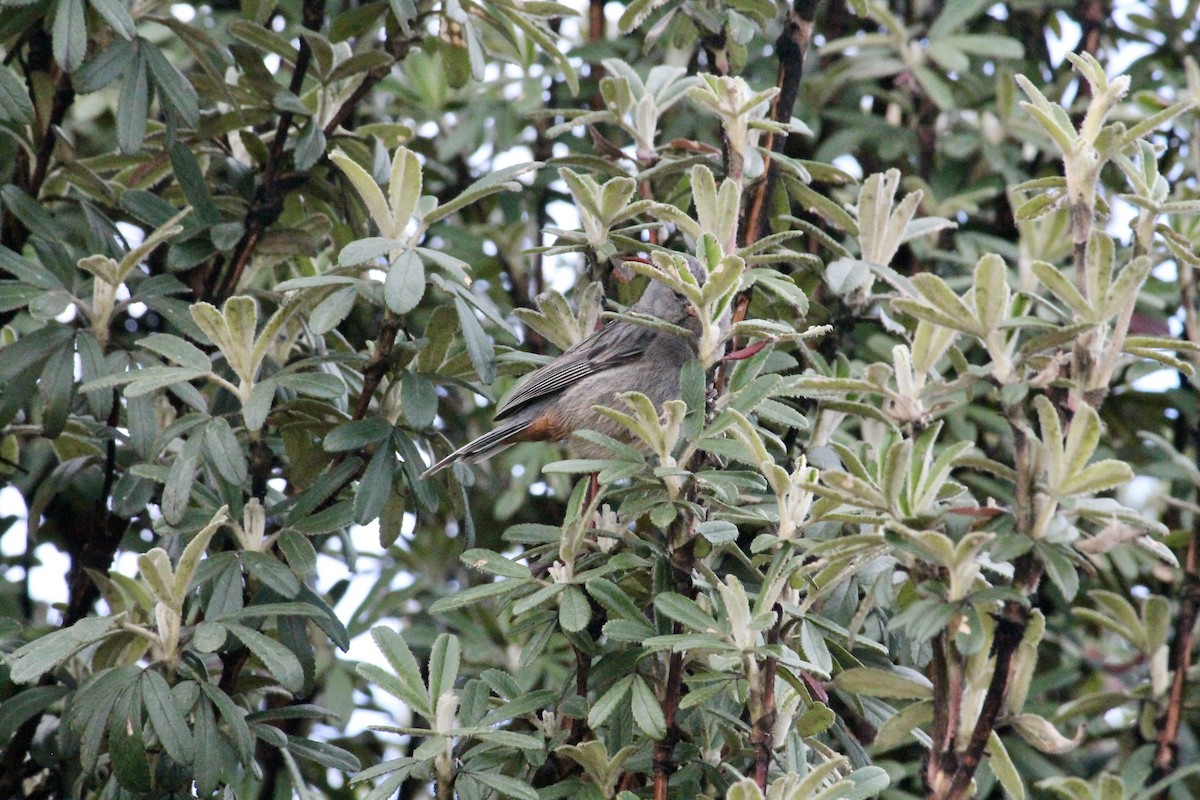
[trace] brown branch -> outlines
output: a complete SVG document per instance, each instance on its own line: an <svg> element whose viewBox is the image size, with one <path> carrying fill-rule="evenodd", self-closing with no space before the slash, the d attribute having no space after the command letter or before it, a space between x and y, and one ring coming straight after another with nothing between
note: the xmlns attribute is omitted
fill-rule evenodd
<svg viewBox="0 0 1200 800"><path fill-rule="evenodd" d="M30 36L27 82L32 83L28 76L39 72L48 74L54 82L55 89L49 114L36 139L38 143L31 170L24 149L18 149L13 180L32 198L36 199L47 177L56 141L54 129L61 125L75 96L70 76L54 62L50 36L44 30ZM5 216L0 244L20 253L30 233L15 215L9 214ZM21 182L19 178L28 169L27 180ZM30 99L38 108L30 88ZM39 131L34 124L35 137Z"/></svg>
<svg viewBox="0 0 1200 800"><path fill-rule="evenodd" d="M1012 660L1023 638L1028 618L1028 608L1012 600L1006 606L1004 613L996 619L994 646L996 663L980 714L967 746L959 756L957 767L943 800L961 800L967 797L971 782L978 767L1002 709L1011 673Z"/></svg>
<svg viewBox="0 0 1200 800"><path fill-rule="evenodd" d="M775 45L779 61L777 76L777 86L780 90L772 102L770 119L785 124L790 121L797 100L806 57L811 42L814 20L819 0L794 0ZM750 200L742 227L742 245L755 242L766 233L768 226L768 205L778 178L778 166L773 158L767 157L764 173L752 188ZM773 132L767 132L763 147L771 153L782 153L790 136L778 136Z"/></svg>
<svg viewBox="0 0 1200 800"><path fill-rule="evenodd" d="M947 787L944 783L927 786L927 800L965 800L973 778L985 752L988 741L1000 718L1011 677L1011 666L1028 624L1030 609L1028 605L1015 601L1008 601L998 616L992 645L995 665L983 704L967 745L956 757L954 770ZM1014 459L1017 475L1013 510L1017 532L1027 535L1031 534L1034 522L1034 491L1036 478L1023 409L1010 409L1009 416L1014 434ZM1042 574L1042 563L1028 552L1015 561L1012 588L1028 597L1034 595ZM945 758L947 754L930 752L930 759ZM942 698L935 697L935 707ZM947 743L953 748L953 739Z"/></svg>
<svg viewBox="0 0 1200 800"><path fill-rule="evenodd" d="M244 218L244 232L235 247L227 270L213 269L210 276L217 280L205 293L206 299L219 301L233 293L265 231L277 221L282 212L286 196L293 189L302 184L303 180L279 181L287 134L294 120L294 111L283 111L279 116L258 190ZM312 58L312 51L306 38L301 36L297 58L288 87L292 95L300 95ZM323 25L325 14L325 0L304 0L302 7L302 23L308 30L317 31Z"/></svg>
<svg viewBox="0 0 1200 800"><path fill-rule="evenodd" d="M235 247L227 270L213 269L211 277L217 280L206 293L206 299L220 301L233 293L265 231L276 222L282 213L286 196L305 181L294 176L284 181L280 174L288 132L294 119L294 111L283 111L279 116L258 190L244 218L244 232ZM300 95L312 58L312 51L306 38L301 35L298 55L289 84L289 91L294 95ZM302 25L309 30L318 31L325 20L325 0L304 0L302 7Z"/></svg>
<svg viewBox="0 0 1200 800"><path fill-rule="evenodd" d="M605 0L589 0L588 17L588 41L593 42L602 41L605 37L605 33L606 23L604 9L606 4Z"/></svg>
<svg viewBox="0 0 1200 800"><path fill-rule="evenodd" d="M389 309L385 309L380 332L376 340L374 351L371 360L363 371L364 376L363 385L353 411L352 420L361 420L365 415L372 397L388 370L391 352L401 325L401 319Z"/></svg>
<svg viewBox="0 0 1200 800"><path fill-rule="evenodd" d="M755 781L761 790L766 793L774 743L773 738L773 729L776 721L777 713L775 702L775 686L777 670L777 659L768 656L764 661L761 677L761 703L758 716L752 723L751 739L755 752ZM777 608L777 617L768 634L768 645L778 645L782 618L782 609Z"/></svg>
<svg viewBox="0 0 1200 800"><path fill-rule="evenodd" d="M674 770L673 755L674 747L681 737L677 722L677 716L682 694L683 656L682 652L673 652L669 658L667 682L662 708L666 725L666 734L655 746L653 754L653 800L667 800L670 775ZM679 593L694 600L696 592L692 577L695 560L694 518L679 516L669 532L668 548L674 589ZM674 632L679 632L680 626L676 622L672 627Z"/></svg>
<svg viewBox="0 0 1200 800"><path fill-rule="evenodd" d="M944 630L935 637L929 676L933 685L932 694L934 698L931 736L932 742L925 772L925 782L931 791L943 785L956 768L954 753L958 722L957 712L961 702L961 686L956 687L951 679L951 664L955 656ZM958 703L953 701L958 688Z"/></svg>
<svg viewBox="0 0 1200 800"><path fill-rule="evenodd" d="M353 114L359 104L383 78L390 74L392 64L387 64L376 67L368 71L362 81L351 94L325 126L324 133L328 136L333 135L341 125L345 123Z"/></svg>
<svg viewBox="0 0 1200 800"><path fill-rule="evenodd" d="M359 104L375 87L382 80L390 74L392 66L404 59L412 47L421 41L421 37L415 34L407 39L389 36L384 43L383 50L394 59L391 63L379 65L369 70L356 88L325 125L324 132L327 136L332 136L353 115ZM421 30L420 25L423 15L413 26L414 31Z"/></svg>
<svg viewBox="0 0 1200 800"><path fill-rule="evenodd" d="M576 664L575 691L578 696L586 700L588 693L588 684L591 662L591 657L578 647L571 644ZM586 718L579 719L568 717L565 727L568 744L577 744L582 741L588 730ZM563 780L566 776L560 773L557 780Z"/></svg>
<svg viewBox="0 0 1200 800"><path fill-rule="evenodd" d="M1185 693L1188 681L1187 674L1191 666L1195 628L1200 600L1200 571L1198 567L1198 550L1200 546L1200 526L1194 526L1188 544L1181 590L1180 610L1176 620L1174 641L1171 652L1173 678L1164 722L1158 738L1152 781L1165 777L1178 766L1177 741L1183 718ZM1165 788L1159 797L1163 800L1169 795Z"/></svg>
<svg viewBox="0 0 1200 800"><path fill-rule="evenodd" d="M0 797L17 798L24 796L22 785L26 777L23 765L37 729L42 718L42 714L37 714L20 726L7 745L0 760ZM49 681L44 679L38 685L50 685Z"/></svg>
<svg viewBox="0 0 1200 800"><path fill-rule="evenodd" d="M662 707L666 724L666 734L655 746L653 756L653 771L654 775L653 794L654 800L667 800L669 779L674 767L672 756L675 745L679 738L679 730L676 722L676 718L682 692L682 652L672 652L669 662L666 692L662 703Z"/></svg>
<svg viewBox="0 0 1200 800"><path fill-rule="evenodd" d="M1100 40L1105 24L1111 13L1104 0L1080 0L1077 5L1076 12L1076 18L1081 28L1081 37L1076 49L1076 53L1087 53L1095 57L1100 50ZM1085 92L1085 88L1090 91L1090 85L1081 82L1081 94Z"/></svg>

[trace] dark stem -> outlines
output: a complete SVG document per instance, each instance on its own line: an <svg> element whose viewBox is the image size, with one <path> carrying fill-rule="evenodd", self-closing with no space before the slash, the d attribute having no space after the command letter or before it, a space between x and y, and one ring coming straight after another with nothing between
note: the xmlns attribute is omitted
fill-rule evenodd
<svg viewBox="0 0 1200 800"><path fill-rule="evenodd" d="M994 639L995 666L979 717L966 747L958 758L958 764L947 792L942 796L943 800L961 800L967 796L971 783L1003 707L1009 681L1013 657L1023 638L1028 618L1028 608L1010 600L1001 616L997 617ZM1029 559L1025 564L1036 565L1036 561Z"/></svg>
<svg viewBox="0 0 1200 800"><path fill-rule="evenodd" d="M925 783L930 789L943 785L947 775L952 774L955 768L954 744L957 719L952 719L950 698L953 694L950 677L950 660L953 656L944 630L935 637L933 644L933 657L930 665L929 676L932 682L933 716L931 735L932 741L929 758L926 766Z"/></svg>
<svg viewBox="0 0 1200 800"><path fill-rule="evenodd" d="M1200 600L1200 573L1198 569L1198 550L1200 546L1200 526L1194 526L1188 544L1181 590L1180 610L1176 620L1174 641L1171 652L1171 662L1173 678L1164 721L1158 738L1152 782L1165 777L1178 766L1177 741L1183 718L1185 694L1188 680L1187 675L1192 663L1192 652L1194 644L1194 632ZM1170 791L1165 788L1159 795L1160 800L1166 800Z"/></svg>
<svg viewBox="0 0 1200 800"><path fill-rule="evenodd" d="M24 150L18 148L16 156L17 165L13 173L13 182L19 185L31 198L36 199L48 174L56 140L54 128L61 125L75 97L70 77L53 60L51 38L47 32L38 30L29 36L29 53L26 70L27 77L35 73L45 73L55 81L55 89L49 115L39 137L35 134L38 144L31 170ZM15 215L6 214L3 221L3 229L0 233L0 243L18 253L22 250L30 233ZM22 181L22 176L28 176Z"/></svg>
<svg viewBox="0 0 1200 800"><path fill-rule="evenodd" d="M220 301L233 293L265 231L277 221L283 210L285 196L305 181L292 178L282 181L280 173L284 155L284 149L294 117L293 111L284 111L279 116L258 191L245 216L245 229L229 260L229 265L222 277L221 270L213 270L212 276L217 282L206 293L208 300ZM298 96L302 89L312 57L312 52L306 38L301 35L298 55L289 84L289 92ZM313 32L320 30L325 18L325 0L304 0L302 7L302 25Z"/></svg>
<svg viewBox="0 0 1200 800"><path fill-rule="evenodd" d="M773 729L776 721L775 688L777 669L777 659L768 656L764 661L761 673L761 705L758 718L753 721L751 738L755 751L755 780L760 789L766 792L773 749ZM779 643L782 609L777 609L777 620L768 633L768 645L775 645Z"/></svg>
<svg viewBox="0 0 1200 800"><path fill-rule="evenodd" d="M363 385L353 410L352 419L360 420L365 416L371 400L381 381L387 373L392 349L401 326L401 319L390 310L385 310L379 333L371 360L363 371L364 376Z"/></svg>
<svg viewBox="0 0 1200 800"><path fill-rule="evenodd" d="M653 758L654 786L654 800L667 800L669 778L674 769L672 754L679 735L676 718L681 697L682 677L682 653L674 652L670 655L666 693L662 705L667 731L663 738L655 746Z"/></svg>
<svg viewBox="0 0 1200 800"><path fill-rule="evenodd" d="M667 682L662 703L662 709L666 725L666 735L656 744L653 755L653 772L654 776L653 793L654 800L667 800L669 779L674 770L673 755L674 747L681 737L676 718L682 697L683 653L674 651L669 658ZM697 593L691 577L695 561L694 540L694 518L680 516L668 532L668 546L673 585L676 592L694 600ZM677 623L673 625L673 632L680 633L681 627Z"/></svg>
<svg viewBox="0 0 1200 800"><path fill-rule="evenodd" d="M1076 49L1078 53L1086 53L1096 56L1100 48L1100 39L1104 28L1104 24L1110 13L1106 3L1101 0L1079 0L1076 11L1076 18L1081 28L1081 37ZM1083 97L1090 91L1090 85L1085 81L1080 81L1080 92Z"/></svg>
<svg viewBox="0 0 1200 800"><path fill-rule="evenodd" d="M791 119L798 96L806 56L811 42L814 19L819 0L794 0L785 20L783 29L775 44L779 62L776 85L780 90L773 101L771 109L771 120L785 124ZM764 175L753 186L742 229L742 244L754 243L767 232L769 220L769 202L778 179L778 167L774 159L766 158ZM764 148L774 153L782 153L790 136L783 137L768 131L764 141Z"/></svg>
<svg viewBox="0 0 1200 800"><path fill-rule="evenodd" d="M588 680L590 672L591 657L577 646L571 645L576 663L575 690L577 695L586 700L588 693ZM566 727L567 733L567 743L576 744L582 741L588 729L586 719L568 718Z"/></svg>
<svg viewBox="0 0 1200 800"><path fill-rule="evenodd" d="M421 36L415 35L405 40L395 36L388 36L383 45L383 50L393 58L393 63L380 65L368 71L362 81L330 119L323 130L327 137L334 135L340 126L352 117L359 104L383 79L389 75L394 64L404 59L411 48L422 40ZM413 26L414 31L419 31L425 16L421 16Z"/></svg>
<svg viewBox="0 0 1200 800"><path fill-rule="evenodd" d="M948 758L956 760L955 767L948 786L944 782L947 776L940 775L942 782L927 786L927 800L964 800L986 749L987 743L999 720L1011 676L1012 661L1023 638L1028 623L1030 607L1017 601L1008 601L997 618L992 647L995 665L983 704L967 745L954 759L952 738L944 742L951 753L931 753L930 758ZM1020 407L1007 411L1014 435L1014 461L1017 474L1013 511L1017 532L1031 536L1034 522L1035 470L1031 454L1026 420ZM1012 588L1029 598L1035 593L1042 574L1042 563L1029 552L1015 561ZM947 698L935 696L935 706Z"/></svg>

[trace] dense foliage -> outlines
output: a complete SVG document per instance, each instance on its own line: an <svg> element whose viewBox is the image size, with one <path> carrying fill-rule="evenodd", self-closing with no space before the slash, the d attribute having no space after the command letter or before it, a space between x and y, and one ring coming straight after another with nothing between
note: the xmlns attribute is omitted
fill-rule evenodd
<svg viewBox="0 0 1200 800"><path fill-rule="evenodd" d="M356 797L806 800L1057 796L1086 800L1200 795L1199 693L1189 680L1200 586L1200 414L1192 381L1200 339L1200 65L1200 1L644 1L567 6L545 0L128 4L122 0L0 0L0 475L24 498L24 517L7 516L0 597L0 798ZM516 381L637 299L650 277L692 302L702 327L697 358L681 371L682 397L659 408L633 394L606 413L629 437L578 434L607 457L578 459L555 443L521 443L485 464L420 476L430 462L489 428L493 405ZM66 602L51 610L31 577L46 547L70 557Z"/></svg>

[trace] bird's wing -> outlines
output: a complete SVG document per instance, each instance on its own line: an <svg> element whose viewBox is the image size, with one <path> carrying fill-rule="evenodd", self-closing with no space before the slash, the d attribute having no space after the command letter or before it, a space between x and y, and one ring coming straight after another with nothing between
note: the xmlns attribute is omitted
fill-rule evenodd
<svg viewBox="0 0 1200 800"><path fill-rule="evenodd" d="M643 353L656 333L649 328L627 323L616 322L607 325L566 351L552 362L536 370L511 394L499 403L494 419L501 420L510 416L527 405L555 394L590 376L629 362Z"/></svg>

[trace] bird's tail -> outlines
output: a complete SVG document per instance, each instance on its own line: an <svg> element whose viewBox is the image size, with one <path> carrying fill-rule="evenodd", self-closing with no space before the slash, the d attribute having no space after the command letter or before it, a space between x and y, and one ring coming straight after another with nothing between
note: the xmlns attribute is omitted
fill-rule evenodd
<svg viewBox="0 0 1200 800"><path fill-rule="evenodd" d="M512 420L464 445L435 463L424 472L419 478L424 479L446 467L454 463L462 462L471 463L488 458L521 439L521 435L530 425L528 420Z"/></svg>

